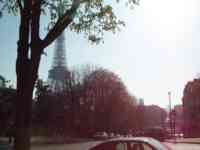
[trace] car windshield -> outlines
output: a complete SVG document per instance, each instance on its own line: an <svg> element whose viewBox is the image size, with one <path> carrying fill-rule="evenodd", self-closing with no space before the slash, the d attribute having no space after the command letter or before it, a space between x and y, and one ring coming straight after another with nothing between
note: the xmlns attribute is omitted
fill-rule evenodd
<svg viewBox="0 0 200 150"><path fill-rule="evenodd" d="M158 147L158 150L168 150L168 148L164 145L162 144L158 141L152 138L149 140L149 143L156 146L157 149Z"/></svg>

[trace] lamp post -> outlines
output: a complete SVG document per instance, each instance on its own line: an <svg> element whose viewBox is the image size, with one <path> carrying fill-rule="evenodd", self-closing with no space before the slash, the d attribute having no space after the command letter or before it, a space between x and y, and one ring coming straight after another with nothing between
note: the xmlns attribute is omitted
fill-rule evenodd
<svg viewBox="0 0 200 150"><path fill-rule="evenodd" d="M171 92L168 92L169 104L169 116L170 130L170 134L172 137L172 122L171 109Z"/></svg>

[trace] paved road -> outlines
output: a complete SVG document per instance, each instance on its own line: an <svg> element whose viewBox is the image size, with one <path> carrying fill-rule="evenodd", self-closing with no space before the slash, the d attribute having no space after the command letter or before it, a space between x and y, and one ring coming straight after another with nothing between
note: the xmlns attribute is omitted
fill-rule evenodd
<svg viewBox="0 0 200 150"><path fill-rule="evenodd" d="M89 148L90 146L95 144L95 142L86 142L82 143L71 144L55 145L51 145L39 146L35 146L30 149L32 150L87 150L88 146ZM167 145L171 148L173 149L171 150L200 150L200 143L199 145L197 144L188 144L180 143L174 144L176 143L164 143Z"/></svg>
<svg viewBox="0 0 200 150"><path fill-rule="evenodd" d="M56 145L52 145L54 144L50 145L36 146L34 146L30 149L32 150L87 150L88 147L90 147L96 143L97 142L83 142L81 143L70 144Z"/></svg>
<svg viewBox="0 0 200 150"><path fill-rule="evenodd" d="M178 143L164 143L167 145L173 150L200 150L200 144L192 144Z"/></svg>

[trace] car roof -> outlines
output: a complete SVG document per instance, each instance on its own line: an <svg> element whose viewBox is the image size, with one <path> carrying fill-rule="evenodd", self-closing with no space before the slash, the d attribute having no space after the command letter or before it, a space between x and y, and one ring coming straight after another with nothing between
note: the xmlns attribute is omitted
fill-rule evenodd
<svg viewBox="0 0 200 150"><path fill-rule="evenodd" d="M167 147L166 147L158 141L152 138L148 137L118 137L120 138L116 138L105 140L106 141L101 141L95 142L97 143L90 148L93 148L100 144L112 142L125 142L130 141L143 142L147 143L151 145L159 150L167 150Z"/></svg>

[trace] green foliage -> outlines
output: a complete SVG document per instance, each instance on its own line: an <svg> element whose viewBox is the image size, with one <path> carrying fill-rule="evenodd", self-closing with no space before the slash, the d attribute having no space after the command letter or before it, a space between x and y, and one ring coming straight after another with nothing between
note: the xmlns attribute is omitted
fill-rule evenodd
<svg viewBox="0 0 200 150"><path fill-rule="evenodd" d="M13 125L14 119L14 113L15 111L14 102L16 94L16 90L9 88L0 88L0 136L5 135L9 128Z"/></svg>
<svg viewBox="0 0 200 150"><path fill-rule="evenodd" d="M42 95L43 94L47 93L48 91L49 86L46 84L45 86L45 83L40 79L38 79L35 87L36 89L36 93L35 91L36 98Z"/></svg>
<svg viewBox="0 0 200 150"><path fill-rule="evenodd" d="M113 11L112 6L104 4L102 0L92 0L87 3L84 4L78 9L77 14L74 19L70 27L71 30L77 33L84 33L89 40L93 42L97 42L97 43L103 39L104 32L107 31L111 31L114 33L118 30L119 30L121 26L124 26L124 22L119 20Z"/></svg>
<svg viewBox="0 0 200 150"><path fill-rule="evenodd" d="M0 0L0 18L3 14L3 12L6 12L10 14L17 15L18 13L18 6L16 2L16 0Z"/></svg>
<svg viewBox="0 0 200 150"><path fill-rule="evenodd" d="M41 8L42 12L50 18L48 29L51 29L56 23L67 11L70 12L70 10L73 16L73 20L69 27L71 31L73 31L77 33L83 33L87 39L93 43L98 43L103 40L103 38L104 32L109 31L113 33L120 30L121 27L125 26L125 24L122 20L118 19L118 18L113 10L113 7L103 0L42 0ZM0 4L2 4L0 7L0 16L2 16L2 12L6 10L8 13L17 14L19 9L16 0L0 0ZM138 0L128 0L125 2L128 6L132 7L136 4L138 4ZM115 1L111 3L114 4L114 2L119 3L120 0ZM19 0L22 4L23 7L23 1ZM77 7L79 8L77 9L73 9Z"/></svg>
<svg viewBox="0 0 200 150"><path fill-rule="evenodd" d="M2 76L0 74L0 87L6 87L6 79Z"/></svg>
<svg viewBox="0 0 200 150"><path fill-rule="evenodd" d="M10 81L11 80L6 80L6 78L0 75L0 88L3 87L4 88L8 87L11 88L12 86L10 83L9 85Z"/></svg>

